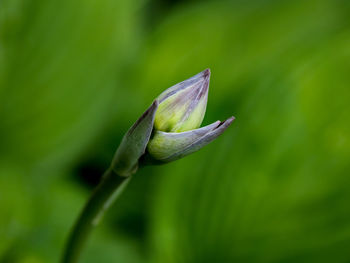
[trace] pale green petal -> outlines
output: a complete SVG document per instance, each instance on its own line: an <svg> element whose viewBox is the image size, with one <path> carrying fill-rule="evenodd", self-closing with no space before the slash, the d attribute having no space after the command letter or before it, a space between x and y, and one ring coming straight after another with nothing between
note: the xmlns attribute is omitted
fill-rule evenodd
<svg viewBox="0 0 350 263"><path fill-rule="evenodd" d="M233 121L235 117L232 117L227 120L223 122L218 121L212 124L199 129L189 131L180 133L169 133L158 131L155 132L154 137L150 141L147 147L147 151L151 158L159 163L164 163L173 161L184 157L192 153L197 151L203 147L208 144L219 136L228 128Z"/></svg>
<svg viewBox="0 0 350 263"><path fill-rule="evenodd" d="M218 121L214 123L199 129L189 131L180 133L169 133L158 131L156 131L153 137L150 141L147 148L149 154L155 159L160 160L164 160L179 152L183 151L185 149L194 142L201 138L219 126L221 122Z"/></svg>

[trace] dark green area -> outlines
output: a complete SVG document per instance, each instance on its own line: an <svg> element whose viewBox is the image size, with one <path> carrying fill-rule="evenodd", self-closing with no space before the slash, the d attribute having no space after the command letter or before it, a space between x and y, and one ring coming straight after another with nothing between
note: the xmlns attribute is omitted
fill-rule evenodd
<svg viewBox="0 0 350 263"><path fill-rule="evenodd" d="M94 263L122 262L127 263L210 263L259 262L280 263L346 263L350 261L350 2L346 0L242 1L78 0L31 0L2 0L0 4L0 263L35 263L58 262L68 232L93 187L107 167L125 131L163 90L209 67L212 72L208 107L204 125L234 115L237 119L222 137L197 153L171 164L146 168L133 178L127 190L107 215L102 225L95 231L81 262Z"/></svg>

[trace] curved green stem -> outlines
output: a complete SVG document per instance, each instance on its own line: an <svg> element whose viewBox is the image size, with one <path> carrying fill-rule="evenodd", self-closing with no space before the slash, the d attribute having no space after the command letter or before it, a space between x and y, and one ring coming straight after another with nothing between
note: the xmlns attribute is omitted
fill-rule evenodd
<svg viewBox="0 0 350 263"><path fill-rule="evenodd" d="M97 226L104 213L117 198L130 180L131 176L126 177L117 175L110 167L105 173L100 184L95 189L75 224L70 234L61 263L74 263L78 262L79 256L85 244L90 233L96 225Z"/></svg>

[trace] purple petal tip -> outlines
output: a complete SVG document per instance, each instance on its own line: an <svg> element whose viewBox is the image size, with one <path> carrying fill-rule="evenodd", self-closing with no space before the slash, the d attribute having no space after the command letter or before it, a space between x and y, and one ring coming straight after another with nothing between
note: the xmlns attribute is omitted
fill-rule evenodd
<svg viewBox="0 0 350 263"><path fill-rule="evenodd" d="M231 116L228 120L227 118L227 122L229 122L231 124L236 118L233 116Z"/></svg>
<svg viewBox="0 0 350 263"><path fill-rule="evenodd" d="M236 118L232 116L232 117L229 118L224 121L222 121L218 127L219 128L224 130L230 126L235 119Z"/></svg>
<svg viewBox="0 0 350 263"><path fill-rule="evenodd" d="M158 107L159 103L157 99L155 100L153 101L155 102L153 102L151 107L153 108L154 107Z"/></svg>
<svg viewBox="0 0 350 263"><path fill-rule="evenodd" d="M203 71L203 75L205 78L210 76L211 72L209 68L208 68Z"/></svg>

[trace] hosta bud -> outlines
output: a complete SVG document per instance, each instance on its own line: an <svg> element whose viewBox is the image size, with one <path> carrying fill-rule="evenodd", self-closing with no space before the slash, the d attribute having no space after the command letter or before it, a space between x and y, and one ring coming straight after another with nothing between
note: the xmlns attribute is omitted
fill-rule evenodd
<svg viewBox="0 0 350 263"><path fill-rule="evenodd" d="M154 126L156 130L167 132L181 132L191 130L200 127L204 117L206 109L210 74L210 70L208 69L184 81L173 86L162 93L157 99L159 102L159 106L156 113Z"/></svg>
<svg viewBox="0 0 350 263"><path fill-rule="evenodd" d="M179 159L198 150L212 141L224 132L234 119L234 116L223 122L218 121L210 125L197 129L201 124L205 114L206 109L210 74L210 70L208 69L168 89L157 98L159 105L156 113L153 134L147 146L147 154L145 160L152 163L165 163Z"/></svg>
<svg viewBox="0 0 350 263"><path fill-rule="evenodd" d="M198 150L212 141L224 132L234 119L234 116L223 122L218 121L202 128L199 128L204 117L206 109L208 92L210 74L210 70L208 69L168 89L159 96L149 108L136 122L125 135L114 157L111 167L113 171L122 176L129 176L136 171L139 165L165 163L179 159Z"/></svg>

